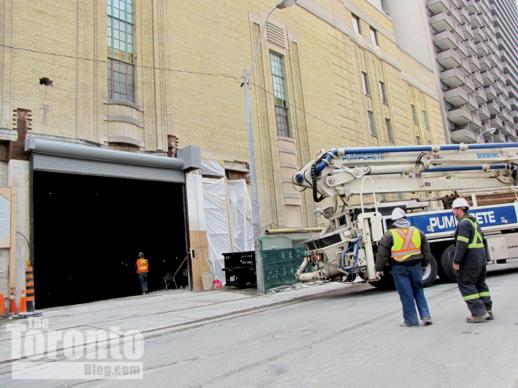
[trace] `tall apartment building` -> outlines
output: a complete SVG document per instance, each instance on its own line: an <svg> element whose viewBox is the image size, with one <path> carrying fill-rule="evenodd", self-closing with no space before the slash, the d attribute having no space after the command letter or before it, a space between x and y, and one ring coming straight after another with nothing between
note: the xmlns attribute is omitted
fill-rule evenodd
<svg viewBox="0 0 518 388"><path fill-rule="evenodd" d="M174 151L192 145L201 148L202 159L217 165L227 178L247 178L248 160L244 96L240 84L267 14L277 0L103 0L87 1L51 0L1 0L0 11L0 185L18 184L18 228L32 243L37 293L60 284L82 284L63 277L65 267L76 274L81 265L95 256L108 274L141 250L151 259L150 268L181 264L187 249L193 249L192 278L200 284L201 272L209 270L199 266L209 247L201 171L192 171L191 157ZM251 82L255 148L262 228L315 226L314 203L309 192L299 193L291 184L292 175L323 147L428 143L443 143L445 135L433 68L420 63L398 47L391 19L380 9L380 0L300 0L296 6L274 12L267 26L266 35ZM33 139L31 155L23 154L24 135ZM5 268L8 253L0 246L0 268ZM0 290L5 293L6 271L0 271ZM23 271L26 257L21 250L18 263ZM153 257L164 258L159 264L153 263ZM68 252L74 250L74 260L70 262ZM11 153L13 143L21 153Z"/></svg>
<svg viewBox="0 0 518 388"><path fill-rule="evenodd" d="M509 100L509 88L506 84L503 62L501 58L494 11L497 5L491 5L489 0L423 0L412 2L403 2L395 0L384 0L383 5L385 10L393 19L397 39L400 46L425 64L435 67L444 105L443 116L453 142L476 142L480 134L486 129L495 128L499 129L499 133L488 140L497 141L514 141L518 138L511 114L511 104Z"/></svg>
<svg viewBox="0 0 518 388"><path fill-rule="evenodd" d="M507 115L511 114L514 124L515 131L518 131L518 2L511 0L490 0L491 10L495 27L500 58L504 69L504 79L508 94L508 101L511 108L511 113L506 109L504 113Z"/></svg>

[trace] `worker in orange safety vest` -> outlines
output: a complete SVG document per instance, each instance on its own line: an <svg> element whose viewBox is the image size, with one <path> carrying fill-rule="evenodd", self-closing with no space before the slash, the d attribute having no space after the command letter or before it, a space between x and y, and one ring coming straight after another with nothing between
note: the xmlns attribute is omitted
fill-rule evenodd
<svg viewBox="0 0 518 388"><path fill-rule="evenodd" d="M139 257L136 262L137 273L139 278L142 294L146 294L148 291L147 282L147 278L149 271L149 265L148 260L144 257L144 253L143 252L139 252Z"/></svg>
<svg viewBox="0 0 518 388"><path fill-rule="evenodd" d="M390 218L394 221L391 227L379 241L376 259L376 278L380 280L386 265L390 264L395 285L401 300L404 320L400 326L411 327L420 325L416 311L416 306L424 325L428 325L432 322L427 302L424 294L422 278L422 267L426 267L430 261L431 254L429 244L424 233L415 227L411 226L403 209L395 207Z"/></svg>

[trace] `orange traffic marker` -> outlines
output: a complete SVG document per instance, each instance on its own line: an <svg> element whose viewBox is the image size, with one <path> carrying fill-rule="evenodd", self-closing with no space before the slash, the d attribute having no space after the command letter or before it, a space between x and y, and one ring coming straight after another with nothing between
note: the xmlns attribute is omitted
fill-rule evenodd
<svg viewBox="0 0 518 388"><path fill-rule="evenodd" d="M20 300L20 307L19 312L22 313L26 313L27 311L26 298L25 294L25 290L22 290L21 292L22 294Z"/></svg>
<svg viewBox="0 0 518 388"><path fill-rule="evenodd" d="M1 292L0 295L0 315L4 315L5 313L5 303L4 296Z"/></svg>
<svg viewBox="0 0 518 388"><path fill-rule="evenodd" d="M11 294L10 298L10 302L9 313L14 314L16 314L18 312L17 309L16 301L13 294L12 296Z"/></svg>

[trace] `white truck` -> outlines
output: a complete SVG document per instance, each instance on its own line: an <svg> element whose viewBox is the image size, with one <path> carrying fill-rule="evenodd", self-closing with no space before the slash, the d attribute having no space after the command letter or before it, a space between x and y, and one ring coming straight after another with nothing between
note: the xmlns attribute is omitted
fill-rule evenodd
<svg viewBox="0 0 518 388"><path fill-rule="evenodd" d="M518 201L516 181L518 173L518 143L500 143L496 144L461 144L339 148L322 151L293 177L293 184L312 191L315 202L326 201L330 206L316 212L328 219L325 228L317 238L305 241L307 254L295 275L299 281L360 279L379 287L389 287L391 277L385 275L381 281L376 281L375 270L375 258L377 243L390 225L390 213L396 206L406 210L409 221L425 233L430 243L433 258L427 268L423 269L423 281L426 287L434 283L438 275L445 280L454 281L455 277L452 269L453 239L456 221L449 207L456 196L463 196L471 203L470 213L476 217L484 232L489 265L508 262L518 259ZM390 201L384 200L389 196L395 197Z"/></svg>

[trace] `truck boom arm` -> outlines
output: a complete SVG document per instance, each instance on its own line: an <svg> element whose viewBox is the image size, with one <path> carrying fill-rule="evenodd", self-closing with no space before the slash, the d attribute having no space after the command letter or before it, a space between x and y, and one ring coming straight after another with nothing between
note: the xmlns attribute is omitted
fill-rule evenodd
<svg viewBox="0 0 518 388"><path fill-rule="evenodd" d="M507 187L514 185L517 177L518 151L518 143L494 143L490 144L457 144L410 146L337 148L322 152L299 171L293 178L294 185L313 189L314 200L318 202L325 198L337 196L348 198L353 195L362 195L365 177L371 177L369 191L384 193L457 190L462 189L477 189Z"/></svg>

